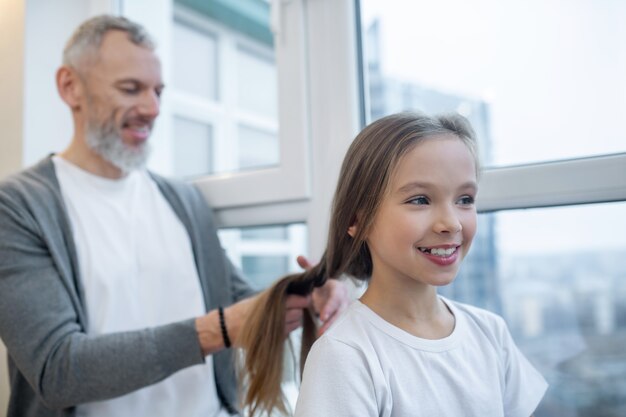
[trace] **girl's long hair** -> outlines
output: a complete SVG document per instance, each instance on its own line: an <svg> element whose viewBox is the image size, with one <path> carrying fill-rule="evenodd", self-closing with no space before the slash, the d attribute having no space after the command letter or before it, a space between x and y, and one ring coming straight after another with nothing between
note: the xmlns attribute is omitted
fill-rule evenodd
<svg viewBox="0 0 626 417"><path fill-rule="evenodd" d="M286 298L291 294L306 295L310 294L315 286L322 286L326 278L324 262L320 262L317 266L303 273L289 275L279 280L261 294L252 308L247 321L240 331L238 341L244 352L243 368L240 374L240 385L244 393L243 405L248 408L248 414L252 417L265 412L269 415L275 408L284 415L288 413L284 396L281 389L281 382L283 374L283 360L286 336L284 327ZM303 316L303 325L300 357L301 373L309 350L315 339L317 331L314 314L310 309L305 309Z"/></svg>
<svg viewBox="0 0 626 417"><path fill-rule="evenodd" d="M479 166L474 132L467 120L458 114L449 114L432 117L419 113L401 113L382 118L370 124L359 133L348 150L343 162L336 191L334 196L326 250L318 265L306 272L285 276L260 295L238 337L244 356L240 377L244 394L242 402L251 417L277 409L284 414L288 413L284 396L281 389L285 335L285 300L289 294L307 295L326 282L327 277L337 278L344 274L360 280L367 280L372 275L372 262L366 239L392 175L400 159L415 146L428 138L450 134L457 136L470 150L474 156L478 174ZM309 350L317 334L313 312L305 309L300 362L302 370ZM347 229L357 224L355 236L350 236Z"/></svg>

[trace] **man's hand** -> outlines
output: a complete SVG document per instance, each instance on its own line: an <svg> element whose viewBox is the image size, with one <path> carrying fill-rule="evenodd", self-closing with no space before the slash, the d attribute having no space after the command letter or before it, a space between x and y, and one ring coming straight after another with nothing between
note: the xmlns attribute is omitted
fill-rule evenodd
<svg viewBox="0 0 626 417"><path fill-rule="evenodd" d="M289 333L301 326L302 322L303 310L309 307L311 303L311 296L288 295L286 299L285 333L285 337L289 335Z"/></svg>
<svg viewBox="0 0 626 417"><path fill-rule="evenodd" d="M341 314L347 308L350 303L349 293L345 284L335 279L327 279L326 283L321 287L315 288L312 294L312 299L313 307L322 324L318 331L318 336L324 333L329 327ZM299 256L297 259L298 264L304 269L308 269L312 266L305 256Z"/></svg>
<svg viewBox="0 0 626 417"><path fill-rule="evenodd" d="M199 340L204 355L212 354L224 348L224 340L221 331L218 312L217 310L213 310L205 315L197 318L195 322ZM226 328L233 347L240 347L239 338L239 333L241 328L250 314L251 310L259 295L257 295L243 300L224 308L224 316ZM311 296L307 296L289 295L286 300L285 331L285 336L300 326L302 322L303 309L308 308L311 304Z"/></svg>
<svg viewBox="0 0 626 417"><path fill-rule="evenodd" d="M218 309L211 311L203 316L196 318L195 323L198 336L202 351L205 356L216 352L224 348L224 341L219 321ZM238 337L240 329L250 313L252 307L258 296L258 295L243 300L224 308L224 316L227 332L233 346L238 346Z"/></svg>

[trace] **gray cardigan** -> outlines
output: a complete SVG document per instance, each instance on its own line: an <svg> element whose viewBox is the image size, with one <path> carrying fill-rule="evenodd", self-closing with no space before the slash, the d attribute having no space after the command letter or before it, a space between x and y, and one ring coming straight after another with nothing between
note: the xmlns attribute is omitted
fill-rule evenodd
<svg viewBox="0 0 626 417"><path fill-rule="evenodd" d="M61 416L74 416L77 404L116 397L157 382L184 368L204 362L192 317L185 321L142 330L96 336L86 335L88 325L75 244L52 160L48 157L36 165L0 183L0 337L7 347L11 390L8 417ZM253 292L225 256L217 236L210 209L198 191L190 185L170 181L153 174L153 179L187 230L190 237L207 310L232 303L249 295ZM221 402L234 414L237 395L232 353L227 349L213 355L216 383Z"/></svg>

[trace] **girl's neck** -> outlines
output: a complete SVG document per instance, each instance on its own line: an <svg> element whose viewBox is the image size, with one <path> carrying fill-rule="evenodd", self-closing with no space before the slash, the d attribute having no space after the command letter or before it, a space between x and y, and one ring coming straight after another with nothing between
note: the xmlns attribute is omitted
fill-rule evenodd
<svg viewBox="0 0 626 417"><path fill-rule="evenodd" d="M415 336L426 339L439 339L449 336L453 331L455 324L454 316L447 306L438 296L435 287L423 284L415 286L412 291L406 291L406 288L396 288L380 285L378 280L372 279L366 291L361 298L360 301L388 322Z"/></svg>

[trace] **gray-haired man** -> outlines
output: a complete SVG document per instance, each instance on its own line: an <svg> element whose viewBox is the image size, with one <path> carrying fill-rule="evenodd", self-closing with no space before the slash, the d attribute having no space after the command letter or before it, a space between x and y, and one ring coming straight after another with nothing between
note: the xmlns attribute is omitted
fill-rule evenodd
<svg viewBox="0 0 626 417"><path fill-rule="evenodd" d="M0 335L8 349L11 392L8 416L183 416L222 417L236 412L236 387L230 343L236 346L239 326L246 320L253 291L232 266L221 249L209 209L195 187L165 179L143 168L149 151L149 136L159 110L163 87L160 64L150 38L140 26L120 17L100 16L81 24L66 46L63 64L56 77L59 94L72 111L75 133L67 149L2 182L0 196ZM346 290L331 279L328 285L312 297L323 318L332 319L347 303ZM301 310L312 300L291 295L285 324L287 332L299 326Z"/></svg>

